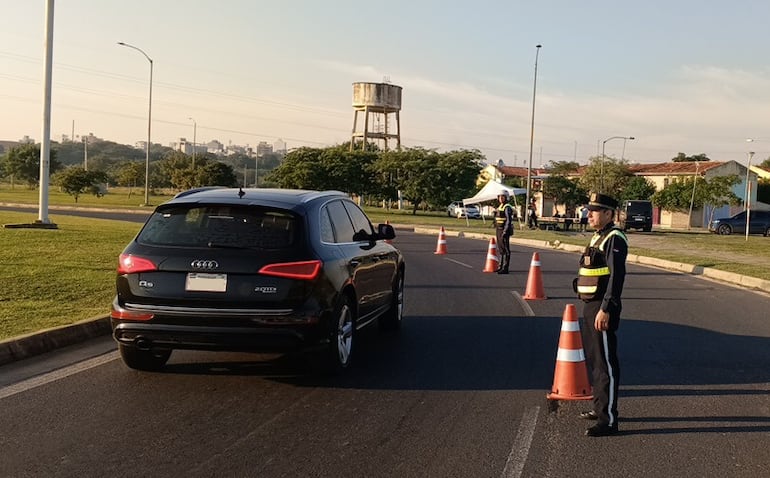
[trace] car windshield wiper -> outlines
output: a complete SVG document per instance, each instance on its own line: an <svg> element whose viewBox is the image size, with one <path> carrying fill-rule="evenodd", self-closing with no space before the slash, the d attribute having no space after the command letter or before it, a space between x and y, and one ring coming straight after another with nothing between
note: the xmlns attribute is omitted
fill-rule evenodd
<svg viewBox="0 0 770 478"><path fill-rule="evenodd" d="M249 247L229 244L220 243L212 242L214 241L210 241L206 244L210 248L236 249L250 249Z"/></svg>

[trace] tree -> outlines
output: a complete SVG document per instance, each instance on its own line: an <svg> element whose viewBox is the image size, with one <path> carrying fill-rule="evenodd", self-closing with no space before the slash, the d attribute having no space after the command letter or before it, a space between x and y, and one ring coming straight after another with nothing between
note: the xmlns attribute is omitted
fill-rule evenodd
<svg viewBox="0 0 770 478"><path fill-rule="evenodd" d="M4 157L3 165L2 166L6 175L18 180L26 182L29 187L33 188L39 183L40 177L40 145L34 144L26 144L12 148ZM50 151L49 172L52 174L62 167L56 159L55 151Z"/></svg>
<svg viewBox="0 0 770 478"><path fill-rule="evenodd" d="M479 150L456 150L438 154L437 159L434 183L428 199L429 203L434 207L441 208L452 201L464 197L471 197L476 191L476 180L482 167L484 157Z"/></svg>
<svg viewBox="0 0 770 478"><path fill-rule="evenodd" d="M573 174L579 170L580 166L578 162L572 161L551 161L550 164L549 169L552 175L568 176Z"/></svg>
<svg viewBox="0 0 770 478"><path fill-rule="evenodd" d="M65 169L54 176L53 183L61 188L63 192L73 196L76 204L80 195L87 192L99 197L102 195L102 190L99 184L107 181L107 177L105 173L98 171L87 171L83 168L78 166L74 166Z"/></svg>
<svg viewBox="0 0 770 478"><path fill-rule="evenodd" d="M691 208L700 208L708 205L712 206L711 219L715 210L729 204L740 204L741 200L731 191L734 185L740 183L741 179L736 175L716 176L709 180L699 177L688 177L671 182L668 186L654 194L652 198L653 203L661 208L673 211L686 212Z"/></svg>
<svg viewBox="0 0 770 478"><path fill-rule="evenodd" d="M237 181L235 173L231 166L218 161L207 161L199 168L196 164L195 177L199 186L218 186L233 187L237 185Z"/></svg>
<svg viewBox="0 0 770 478"><path fill-rule="evenodd" d="M674 162L691 162L710 161L710 160L705 153L701 153L696 155L688 156L684 153L680 152L671 160Z"/></svg>
<svg viewBox="0 0 770 478"><path fill-rule="evenodd" d="M708 204L712 206L709 219L710 223L713 219L714 213L717 209L727 205L736 205L741 203L741 199L733 193L732 188L741 182L741 178L736 175L730 175L728 176L718 176L708 180L704 186L704 204Z"/></svg>
<svg viewBox="0 0 770 478"><path fill-rule="evenodd" d="M589 159L589 164L585 169L583 174L579 180L579 184L584 190L589 191L604 192L615 197L620 197L626 186L633 176L629 170L627 160L619 160L613 157L605 157L597 156Z"/></svg>
<svg viewBox="0 0 770 478"><path fill-rule="evenodd" d="M395 189L401 191L405 199L411 202L413 207L412 213L416 214L417 209L431 195L433 178L431 173L435 170L434 166L437 162L437 152L420 148L407 148L399 151L386 151L380 154L376 170L381 173L385 172L394 177Z"/></svg>
<svg viewBox="0 0 770 478"><path fill-rule="evenodd" d="M584 202L587 193L585 189L581 187L578 180L569 179L566 175L570 169L558 169L552 170L552 174L543 181L543 194L554 199L559 204L564 204L567 210L573 210L577 204ZM575 168L570 171L574 172Z"/></svg>
<svg viewBox="0 0 770 478"><path fill-rule="evenodd" d="M268 174L267 179L275 182L282 188L309 189L324 189L320 186L326 183L326 171L322 166L321 155L323 150L318 148L303 147L289 152L284 159L283 163Z"/></svg>
<svg viewBox="0 0 770 478"><path fill-rule="evenodd" d="M117 184L129 188L128 197L131 197L132 189L136 187L143 182L145 171L145 164L139 161L130 161L123 164L119 169L116 176Z"/></svg>
<svg viewBox="0 0 770 478"><path fill-rule="evenodd" d="M621 194L618 198L619 201L630 200L650 200L656 191L655 185L645 178L640 176L634 176L630 178Z"/></svg>

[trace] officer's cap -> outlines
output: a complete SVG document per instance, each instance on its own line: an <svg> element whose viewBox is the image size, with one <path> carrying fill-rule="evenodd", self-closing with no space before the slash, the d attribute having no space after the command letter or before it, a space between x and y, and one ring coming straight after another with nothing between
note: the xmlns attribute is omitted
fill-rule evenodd
<svg viewBox="0 0 770 478"><path fill-rule="evenodd" d="M617 209L618 205L618 201L611 197L610 196L593 192L590 196L588 205L588 209L592 211L596 211L604 209L613 210Z"/></svg>
<svg viewBox="0 0 770 478"><path fill-rule="evenodd" d="M509 192L506 190L500 190L498 194L498 197L503 196L506 198L509 198Z"/></svg>

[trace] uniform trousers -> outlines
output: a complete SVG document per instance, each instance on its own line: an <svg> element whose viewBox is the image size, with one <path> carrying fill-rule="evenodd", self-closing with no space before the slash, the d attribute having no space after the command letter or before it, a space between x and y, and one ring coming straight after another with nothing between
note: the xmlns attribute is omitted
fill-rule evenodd
<svg viewBox="0 0 770 478"><path fill-rule="evenodd" d="M496 230L496 235L497 245L498 251L501 257L500 269L506 270L507 272L509 266L510 260L510 230L503 229L498 227Z"/></svg>
<svg viewBox="0 0 770 478"><path fill-rule="evenodd" d="M618 426L618 397L620 370L617 352L617 338L616 333L620 319L620 311L612 312L610 316L609 330L599 332L595 328L595 318L601 306L601 300L584 302L581 326L581 335L586 355L586 359L590 375L592 379L594 412L598 415L598 425Z"/></svg>

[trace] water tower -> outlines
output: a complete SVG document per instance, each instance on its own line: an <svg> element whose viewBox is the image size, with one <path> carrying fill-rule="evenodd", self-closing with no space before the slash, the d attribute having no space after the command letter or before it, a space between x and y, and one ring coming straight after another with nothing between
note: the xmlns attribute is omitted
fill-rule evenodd
<svg viewBox="0 0 770 478"><path fill-rule="evenodd" d="M401 144L400 137L400 115L402 87L386 83L378 83L358 82L353 84L353 98L354 118L350 149L359 148L364 149L367 142L373 140L384 141L384 150L388 150L388 142L391 138L396 140L396 148L400 149ZM364 112L363 129L358 131L359 123L358 118L359 112ZM389 120L391 114L395 114L395 132L391 131Z"/></svg>

